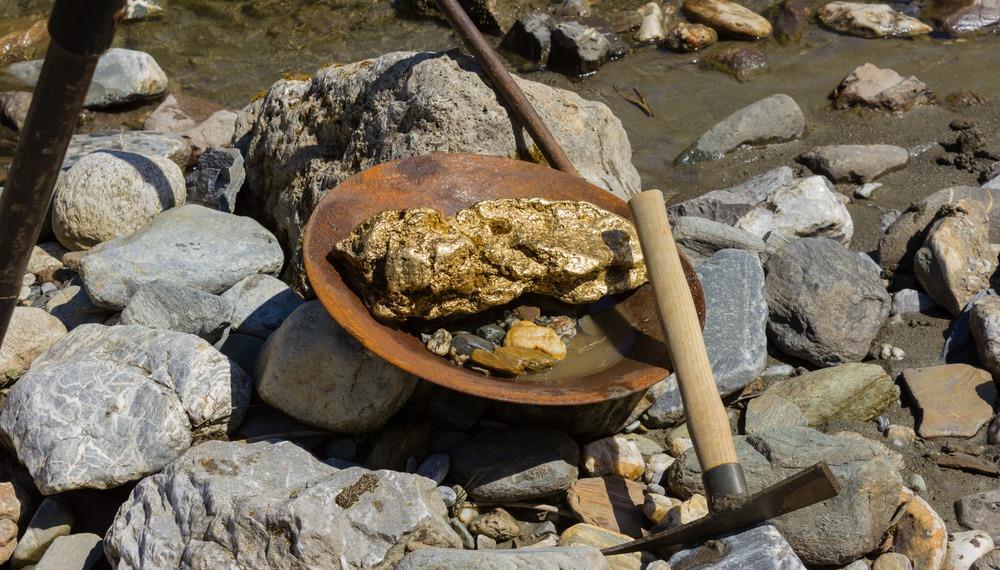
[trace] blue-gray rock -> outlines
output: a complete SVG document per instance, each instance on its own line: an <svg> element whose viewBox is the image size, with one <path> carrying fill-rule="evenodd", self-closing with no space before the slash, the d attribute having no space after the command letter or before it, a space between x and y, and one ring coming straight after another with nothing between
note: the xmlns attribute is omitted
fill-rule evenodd
<svg viewBox="0 0 1000 570"><path fill-rule="evenodd" d="M0 430L31 474L38 489L47 495L80 488L108 489L159 471L197 440L224 437L240 423L250 399L251 379L236 365L203 340L193 335L135 325L109 327L85 324L73 330L38 359L11 390L0 416ZM66 404L68 395L72 395L73 405Z"/></svg>
<svg viewBox="0 0 1000 570"><path fill-rule="evenodd" d="M770 312L767 330L770 338L778 348L787 354L824 366L860 360L867 355L871 344L889 313L890 298L882 283L877 266L845 248L834 240L823 238L799 238L769 257L765 267L767 302Z"/></svg>
<svg viewBox="0 0 1000 570"><path fill-rule="evenodd" d="M119 48L112 48L105 52L99 59L84 105L88 108L105 108L131 102L154 98L164 94L169 83L166 75L151 55L144 52ZM42 67L42 59L12 64L3 72L6 77L28 87L34 87Z"/></svg>
<svg viewBox="0 0 1000 570"><path fill-rule="evenodd" d="M726 249L716 253L696 269L705 295L707 313L704 337L715 380L721 395L727 396L741 390L764 370L767 357L767 344L766 329L768 314L764 288L765 277L757 255L749 251ZM646 412L643 421L646 426L661 427L681 422L684 412L675 376L671 375L665 382L668 387Z"/></svg>
<svg viewBox="0 0 1000 570"><path fill-rule="evenodd" d="M103 560L103 542L100 536L90 533L80 533L60 537L55 539L42 557L34 567L35 570L90 570Z"/></svg>
<svg viewBox="0 0 1000 570"><path fill-rule="evenodd" d="M678 163L685 164L722 158L727 153L743 145L759 145L790 141L799 138L805 130L805 117L794 99L784 94L776 94L741 108L704 133L693 145L678 157Z"/></svg>
<svg viewBox="0 0 1000 570"><path fill-rule="evenodd" d="M255 370L256 362L263 346L264 340L257 337L229 332L220 342L215 345L221 353L228 357L237 364L245 371L252 376Z"/></svg>
<svg viewBox="0 0 1000 570"><path fill-rule="evenodd" d="M955 511L958 522L966 528L985 532L992 537L1000 536L1000 488L964 496L955 502Z"/></svg>
<svg viewBox="0 0 1000 570"><path fill-rule="evenodd" d="M450 479L465 486L471 497L479 501L500 502L513 502L544 497L566 491L578 477L579 447L566 433L549 429L520 428L509 430L492 430L484 432L455 449L451 455Z"/></svg>
<svg viewBox="0 0 1000 570"><path fill-rule="evenodd" d="M438 486L437 491L445 505L448 507L452 507L457 503L458 497L457 492L453 488L446 486Z"/></svg>
<svg viewBox="0 0 1000 570"><path fill-rule="evenodd" d="M231 322L236 332L265 339L284 322L291 313L305 302L301 297L280 280L268 274L254 274L243 279L224 292L221 297L233 305Z"/></svg>
<svg viewBox="0 0 1000 570"><path fill-rule="evenodd" d="M192 152L190 143L181 136L173 133L146 131L121 131L80 134L73 135L62 165L64 171L72 167L81 158L95 151L118 150L144 155L165 157L178 164L182 169L186 168Z"/></svg>
<svg viewBox="0 0 1000 570"><path fill-rule="evenodd" d="M739 568L757 570L805 570L805 566L778 530L770 524L764 524L742 532L726 535L714 541L712 545L703 544L693 548L682 550L670 557L669 564L675 568L687 568L688 564L698 561L697 568L705 570L719 570Z"/></svg>
<svg viewBox="0 0 1000 570"><path fill-rule="evenodd" d="M119 323L123 325L140 325L155 329L167 329L196 335L213 343L218 340L229 323L233 309L232 304L227 300L191 287L167 281L153 281L141 285L129 299L120 316Z"/></svg>
<svg viewBox="0 0 1000 570"><path fill-rule="evenodd" d="M504 328L496 324L489 324L478 328L476 331L477 336L485 339L496 346L502 345L506 332Z"/></svg>
<svg viewBox="0 0 1000 570"><path fill-rule="evenodd" d="M290 442L246 444L208 441L191 449L161 472L140 482L122 505L106 536L105 551L114 568L141 568L156 560L156 567L179 568L198 560L204 568L392 568L414 546L461 547L461 540L449 526L445 508L432 482L422 477L390 471L370 471L356 467L338 470L319 461L306 451Z"/></svg>
<svg viewBox="0 0 1000 570"><path fill-rule="evenodd" d="M218 210L231 213L235 211L237 195L242 187L245 177L244 161L241 152L234 148L208 148L198 159L195 165L186 177L187 195L188 203L200 204Z"/></svg>
<svg viewBox="0 0 1000 570"><path fill-rule="evenodd" d="M971 313L978 301L986 297L998 296L997 292L992 289L986 289L976 294L967 304L960 315L952 321L951 325L947 332L947 337L939 358L942 363L965 363L979 366L978 348L971 330Z"/></svg>
<svg viewBox="0 0 1000 570"><path fill-rule="evenodd" d="M588 546L571 546L569 547L556 547L496 550L461 550L433 548L416 550L402 559L396 570L424 570L435 568L454 570L514 570L529 568L536 570L605 570L610 566L598 549Z"/></svg>
<svg viewBox="0 0 1000 570"><path fill-rule="evenodd" d="M909 313L925 313L933 309L938 306L928 295L920 291L913 289L903 289L896 292L892 295L891 315L901 315Z"/></svg>
<svg viewBox="0 0 1000 570"><path fill-rule="evenodd" d="M133 234L101 244L80 261L80 274L85 288L96 305L120 310L140 285L156 280L166 280L184 284L212 294L220 293L246 277L260 273L276 273L282 267L283 253L276 239L253 219L220 212L195 205L188 205L163 212L151 222Z"/></svg>
<svg viewBox="0 0 1000 570"><path fill-rule="evenodd" d="M465 331L459 331L453 334L450 345L450 349L456 354L465 356L469 356L475 348L491 352L495 349L495 345L489 341L483 338Z"/></svg>
<svg viewBox="0 0 1000 570"><path fill-rule="evenodd" d="M734 249L745 250L758 255L765 250L764 241L758 236L732 226L704 218L692 216L678 217L672 228L675 241L696 267L718 251L724 249Z"/></svg>
<svg viewBox="0 0 1000 570"><path fill-rule="evenodd" d="M444 481L450 468L450 459L447 454L438 452L428 455L420 464L415 473L433 480L439 485Z"/></svg>
<svg viewBox="0 0 1000 570"><path fill-rule="evenodd" d="M903 466L902 458L882 444L847 431L831 436L807 427L780 427L736 438L737 455L744 468L750 492L757 492L820 461L827 462L841 490L837 497L783 516L771 521L804 563L810 566L839 566L857 559L870 552L879 545L897 507L902 483L899 471ZM684 498L703 491L701 471L692 448L672 465L666 476L672 495Z"/></svg>
<svg viewBox="0 0 1000 570"><path fill-rule="evenodd" d="M764 200L770 193L795 179L795 172L787 166L781 166L761 174L733 187L709 192L698 197L668 207L668 213L672 221L676 222L679 217L688 216L704 218L729 225L733 224L754 206Z"/></svg>

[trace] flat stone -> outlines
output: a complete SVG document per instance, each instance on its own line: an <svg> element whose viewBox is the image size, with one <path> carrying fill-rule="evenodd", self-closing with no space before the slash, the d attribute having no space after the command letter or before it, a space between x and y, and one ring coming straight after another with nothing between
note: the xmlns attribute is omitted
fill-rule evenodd
<svg viewBox="0 0 1000 570"><path fill-rule="evenodd" d="M265 339L285 321L291 313L305 302L301 297L280 280L268 274L253 274L239 281L221 295L222 299L232 304L233 308L231 322L236 332Z"/></svg>
<svg viewBox="0 0 1000 570"><path fill-rule="evenodd" d="M810 428L783 427L766 430L747 436L736 436L736 452L745 471L749 492L756 492L819 461L826 461L841 488L838 496L818 504L787 514L772 521L805 565L812 566L842 565L862 557L879 545L896 508L902 483L899 471L903 464L899 456L880 443L868 440L857 434L845 432L835 435L827 435ZM704 491L696 455L692 449L688 451L671 466L667 476L672 494L684 498Z"/></svg>
<svg viewBox="0 0 1000 570"><path fill-rule="evenodd" d="M60 497L45 497L33 515L27 528L19 540L11 558L13 567L18 568L37 563L53 542L59 537L69 535L76 519L72 512Z"/></svg>
<svg viewBox="0 0 1000 570"><path fill-rule="evenodd" d="M981 531L975 530L971 531L950 533L948 539L948 550L943 566L943 570L967 570L980 558L994 549L994 542L989 535Z"/></svg>
<svg viewBox="0 0 1000 570"><path fill-rule="evenodd" d="M415 387L416 378L371 354L332 319L319 301L312 301L297 308L269 338L262 349L255 372L257 393L263 401L305 423L339 433L360 433L374 430L384 425L407 400Z"/></svg>
<svg viewBox="0 0 1000 570"><path fill-rule="evenodd" d="M202 153L195 165L186 178L187 202L201 205L222 211L231 213L235 211L236 199L245 179L245 171L243 157L238 149L228 148L211 148Z"/></svg>
<svg viewBox="0 0 1000 570"><path fill-rule="evenodd" d="M992 296L985 296L972 302L969 317L968 328L974 340L980 360L986 369L1000 377L1000 297Z"/></svg>
<svg viewBox="0 0 1000 570"><path fill-rule="evenodd" d="M900 504L906 507L896 524L893 545L893 551L904 555L911 560L916 568L941 568L947 551L948 531L943 520L925 500L904 487L900 496Z"/></svg>
<svg viewBox="0 0 1000 570"><path fill-rule="evenodd" d="M44 495L82 488L108 489L159 471L199 439L223 437L239 423L249 402L252 381L241 369L203 340L188 334L139 326L84 325L75 329L40 357L10 391L0 417L0 428ZM75 394L78 402L71 406L64 405L66 394Z"/></svg>
<svg viewBox="0 0 1000 570"><path fill-rule="evenodd" d="M703 334L717 387L724 397L740 391L760 374L766 365L767 353L766 325L768 312L764 289L764 274L757 255L747 251L727 249L716 253L696 269L706 300L706 323ZM674 374L664 381L659 395L644 417L644 423L652 427L674 424L683 416L683 406Z"/></svg>
<svg viewBox="0 0 1000 570"><path fill-rule="evenodd" d="M903 372L903 382L923 414L917 432L925 439L940 437L973 437L993 416L993 409L997 399L997 389L989 372L964 364L950 364L930 367L908 369Z"/></svg>
<svg viewBox="0 0 1000 570"><path fill-rule="evenodd" d="M617 476L579 478L567 491L567 503L572 511L577 514L582 522L636 538L643 536L643 531L648 525L642 510L644 499L642 484Z"/></svg>
<svg viewBox="0 0 1000 570"><path fill-rule="evenodd" d="M815 173L824 175L835 182L867 183L885 174L904 167L910 159L906 149L891 145L833 145L817 147L799 156L797 160L807 166Z"/></svg>
<svg viewBox="0 0 1000 570"><path fill-rule="evenodd" d="M797 139L801 136L805 128L805 117L796 102L789 95L777 94L743 107L717 124L705 133L677 159L679 163L686 164L706 160L716 160L743 145L763 145ZM708 0L712 2L719 2L723 0Z"/></svg>
<svg viewBox="0 0 1000 570"><path fill-rule="evenodd" d="M1000 536L1000 489L995 489L984 492L965 496L955 502L955 509L958 522L967 529L983 531L992 537Z"/></svg>
<svg viewBox="0 0 1000 570"><path fill-rule="evenodd" d="M849 212L830 182L824 176L813 176L795 180L775 190L736 221L735 226L762 238L772 231L778 231L800 237L825 237L849 244L854 232L853 220Z"/></svg>
<svg viewBox="0 0 1000 570"><path fill-rule="evenodd" d="M446 568L450 570L514 570L520 568L529 568L539 570L606 570L608 565L600 551L593 547L584 545L575 546L536 548L509 550L464 550L429 548L423 548L410 553L396 566L396 570L424 570L430 568Z"/></svg>
<svg viewBox="0 0 1000 570"><path fill-rule="evenodd" d="M696 267L718 251L724 249L733 249L744 250L757 254L765 250L764 241L758 236L732 226L704 218L692 216L685 216L676 218L672 228L675 241Z"/></svg>
<svg viewBox="0 0 1000 570"><path fill-rule="evenodd" d="M953 204L947 204L941 207L937 219L929 229L923 246L916 253L913 260L914 272L919 282L934 301L956 316L961 314L966 305L977 293L990 287L990 279L997 266L997 256L990 243L988 232L988 212L984 205L974 200L963 200Z"/></svg>
<svg viewBox="0 0 1000 570"><path fill-rule="evenodd" d="M621 435L615 435L590 442L583 447L582 454L582 462L583 468L587 474L592 476L615 475L636 481L643 475L645 468L645 463L636 443Z"/></svg>
<svg viewBox="0 0 1000 570"><path fill-rule="evenodd" d="M674 224L678 223L680 218L687 216L707 219L731 226L754 206L762 201L775 190L795 180L795 172L787 166L781 166L754 177L734 187L711 191L702 195L668 207L668 214Z"/></svg>
<svg viewBox="0 0 1000 570"><path fill-rule="evenodd" d="M144 52L119 48L110 48L100 58L83 105L88 108L107 108L126 103L158 97L166 91L168 80L166 75L150 54ZM34 87L42 67L42 60L34 60L11 65L3 72L7 77L29 87Z"/></svg>
<svg viewBox="0 0 1000 570"><path fill-rule="evenodd" d="M751 568L755 570L805 570L805 566L779 531L772 525L764 524L742 532L725 535L717 539L712 546L704 545L679 551L670 557L669 562L671 568L687 568L689 564L696 563L698 568L708 570L721 570L729 568ZM722 546L721 553L717 546L720 542Z"/></svg>
<svg viewBox="0 0 1000 570"><path fill-rule="evenodd" d="M433 482L423 477L386 470L370 471L357 467L338 470L317 460L305 450L289 442L246 444L210 441L196 446L159 473L140 482L120 509L107 534L105 550L112 567L140 567L153 558L165 567L182 567L186 560L200 560L213 567L271 568L292 569L306 562L318 568L356 567L391 568L417 546L461 548L461 540L449 526L446 509ZM277 530L260 534L266 528Z"/></svg>
<svg viewBox="0 0 1000 570"><path fill-rule="evenodd" d="M22 376L37 357L46 351L67 334L67 329L59 320L41 309L32 307L15 307L6 334L0 347L0 387L9 385Z"/></svg>
<svg viewBox="0 0 1000 570"><path fill-rule="evenodd" d="M585 545L600 549L624 543L633 540L631 537L592 525L584 523L578 523L563 531L559 539L559 546L564 547ZM634 553L608 556L604 557L610 570L639 570L641 566L641 557L639 552Z"/></svg>
<svg viewBox="0 0 1000 570"><path fill-rule="evenodd" d="M63 171L68 170L83 157L96 151L124 151L142 155L168 158L182 168L186 167L191 155L191 144L181 136L172 133L145 131L121 131L80 134L73 135L62 166Z"/></svg>
<svg viewBox="0 0 1000 570"><path fill-rule="evenodd" d="M89 295L96 305L117 309L123 308L131 295L141 284L156 280L174 281L214 294L220 293L246 277L258 273L276 273L282 266L283 254L277 240L253 219L224 213L195 205L189 205L165 211L134 234L107 242L81 260L80 274Z"/></svg>
<svg viewBox="0 0 1000 570"><path fill-rule="evenodd" d="M769 338L785 353L824 366L860 360L866 356L889 311L890 299L882 283L878 267L867 258L863 259L858 253L849 251L835 241L822 238L801 238L790 243L771 256L766 265L766 280L767 302L770 312L768 327Z"/></svg>
<svg viewBox="0 0 1000 570"><path fill-rule="evenodd" d="M83 533L57 537L42 557L34 567L35 570L90 570L103 560L103 542L100 536L90 533Z"/></svg>
<svg viewBox="0 0 1000 570"><path fill-rule="evenodd" d="M881 555L873 562L872 570L912 570L913 566L909 559L902 554L889 552Z"/></svg>
<svg viewBox="0 0 1000 570"><path fill-rule="evenodd" d="M140 285L129 299L120 316L120 325L141 325L154 329L166 329L195 335L211 342L219 340L224 330L228 325L234 308L229 301L201 290L167 281L154 281Z"/></svg>
<svg viewBox="0 0 1000 570"><path fill-rule="evenodd" d="M775 427L801 427L808 426L810 422L798 405L780 396L773 394L769 390L748 402L744 416L744 431L748 434Z"/></svg>
<svg viewBox="0 0 1000 570"><path fill-rule="evenodd" d="M113 314L112 310L95 305L85 290L78 285L69 285L55 293L46 304L45 310L62 322L67 330L72 330L83 324L95 324L104 323ZM74 278L74 282L78 283L80 281Z"/></svg>
<svg viewBox="0 0 1000 570"><path fill-rule="evenodd" d="M817 17L825 26L842 33L855 36L871 38L900 37L911 37L930 33L934 29L919 20L896 11L888 4L872 4L853 2L835 1L825 5L817 11Z"/></svg>
<svg viewBox="0 0 1000 570"><path fill-rule="evenodd" d="M857 105L882 109L894 112L906 111L917 105L929 104L933 102L933 94L928 90L926 85L915 77L904 78L892 69L881 69L869 62L853 70L835 90L833 95L835 108L842 108ZM861 6L880 6L871 4L857 4Z"/></svg>
<svg viewBox="0 0 1000 570"><path fill-rule="evenodd" d="M473 499L485 502L513 502L535 499L565 492L576 479L578 474L579 450L575 442L567 435L556 430L523 428L502 431L494 430L484 432L455 449L451 455L452 462L451 479L462 483Z"/></svg>
<svg viewBox="0 0 1000 570"><path fill-rule="evenodd" d="M720 35L736 39L753 40L759 39L769 36L773 30L769 21L763 17L737 3L726 0L685 0L683 5L684 11L696 21L710 26L716 30Z"/></svg>

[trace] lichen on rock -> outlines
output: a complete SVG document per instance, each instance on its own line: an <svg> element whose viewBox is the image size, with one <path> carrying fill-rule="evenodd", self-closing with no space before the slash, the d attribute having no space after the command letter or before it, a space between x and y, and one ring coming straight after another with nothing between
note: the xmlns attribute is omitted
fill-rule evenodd
<svg viewBox="0 0 1000 570"><path fill-rule="evenodd" d="M360 283L368 307L377 318L399 320L414 317L429 319L474 313L507 303L525 293L538 293L576 304L593 302L606 295L628 291L646 283L646 270L634 228L628 220L586 202L560 201L532 198L483 201L450 217L430 208L384 211L369 218L335 246L334 254L346 263Z"/></svg>

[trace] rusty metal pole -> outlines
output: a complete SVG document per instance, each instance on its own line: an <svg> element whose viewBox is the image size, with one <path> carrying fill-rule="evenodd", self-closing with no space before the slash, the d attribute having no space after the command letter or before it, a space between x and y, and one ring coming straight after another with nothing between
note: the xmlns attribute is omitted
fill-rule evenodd
<svg viewBox="0 0 1000 570"><path fill-rule="evenodd" d="M0 196L0 345L3 340L18 298L24 273L48 210L55 184L100 55L110 47L115 31L125 12L125 0L56 0L48 24L51 39L3 192Z"/></svg>
<svg viewBox="0 0 1000 570"><path fill-rule="evenodd" d="M506 68L504 63L500 57L471 20L457 0L435 0L439 9L449 22L451 26L484 69L494 88L514 111L551 166L574 176L579 176L572 163L539 116L532 105Z"/></svg>

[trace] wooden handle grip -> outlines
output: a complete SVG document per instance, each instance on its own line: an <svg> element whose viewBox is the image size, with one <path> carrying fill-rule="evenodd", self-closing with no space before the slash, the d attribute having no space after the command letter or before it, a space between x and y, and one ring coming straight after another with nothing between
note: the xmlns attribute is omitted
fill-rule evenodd
<svg viewBox="0 0 1000 570"><path fill-rule="evenodd" d="M684 406L689 431L703 472L724 464L737 463L737 457L727 415L713 377L695 305L689 289L667 217L663 194L658 190L647 190L633 197L629 202L647 269L648 276L653 288L660 321L666 338Z"/></svg>

